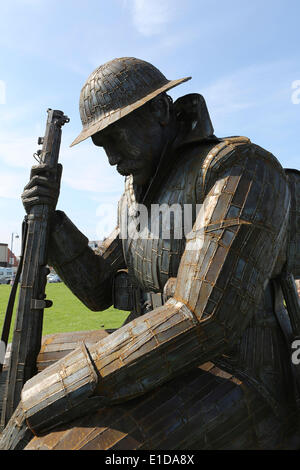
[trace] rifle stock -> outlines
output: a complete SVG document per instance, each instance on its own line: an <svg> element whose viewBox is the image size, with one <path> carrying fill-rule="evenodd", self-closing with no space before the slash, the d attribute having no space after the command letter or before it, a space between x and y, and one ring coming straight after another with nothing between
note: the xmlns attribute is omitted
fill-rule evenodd
<svg viewBox="0 0 300 470"><path fill-rule="evenodd" d="M49 271L47 267L48 245L51 213L55 210L47 204L33 205L25 220L27 225L26 236L24 243L23 264L17 311L12 343L11 354L1 419L1 428L5 426L20 401L21 391L25 382L36 374L36 360L41 344L44 308L51 306L52 302L46 299L45 288ZM46 164L53 169L57 169L61 139L61 127L70 120L62 111L48 109L48 115L45 136L39 139L38 143L43 145L42 149L37 152L41 164Z"/></svg>

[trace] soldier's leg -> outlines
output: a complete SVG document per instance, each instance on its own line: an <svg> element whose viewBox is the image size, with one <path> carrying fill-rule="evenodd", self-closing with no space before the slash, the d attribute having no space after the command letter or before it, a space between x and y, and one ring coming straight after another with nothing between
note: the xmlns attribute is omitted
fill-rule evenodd
<svg viewBox="0 0 300 470"><path fill-rule="evenodd" d="M284 423L274 415L271 409L258 394L234 378L214 367L207 371L198 369L173 380L156 390L144 396L121 405L99 409L97 412L76 420L64 427L41 437L34 437L25 448L29 450L42 449L107 449L119 450L124 449L163 449L167 450L176 449L270 449L286 447L286 437L293 432L291 418ZM287 428L291 422L291 429Z"/></svg>

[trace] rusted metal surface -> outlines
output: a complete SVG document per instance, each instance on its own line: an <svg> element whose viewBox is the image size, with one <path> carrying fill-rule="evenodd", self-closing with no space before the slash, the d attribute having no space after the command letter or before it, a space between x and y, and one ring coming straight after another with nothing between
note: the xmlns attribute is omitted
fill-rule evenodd
<svg viewBox="0 0 300 470"><path fill-rule="evenodd" d="M82 331L62 333L51 334L43 337L41 349L37 359L37 367L39 372L63 357L76 348L83 340L88 348L89 346L107 336L111 330L94 330L92 331Z"/></svg>
<svg viewBox="0 0 300 470"><path fill-rule="evenodd" d="M1 438L3 437L0 433L1 450L21 450L31 441L32 437L32 433L27 425L21 404L21 401L17 406L5 429L4 434L4 440Z"/></svg>
<svg viewBox="0 0 300 470"><path fill-rule="evenodd" d="M266 426L274 430L282 428L282 424L276 419L263 399L240 381L216 367L213 363L207 363L200 368L171 381L152 392L130 402L112 407L100 408L95 412L61 427L47 435L33 438L24 450L125 450L160 449L164 450L181 449L202 449L206 450L217 449L256 449L275 448L280 449L289 448L290 431L288 427L288 415L285 424L286 436L284 440L279 439L276 432L265 433Z"/></svg>
<svg viewBox="0 0 300 470"><path fill-rule="evenodd" d="M198 172L193 166L193 174L202 176L194 180L198 201L208 192L205 216L205 239L201 251L182 249L181 240L172 240L172 245L161 239L155 240L139 238L122 241L129 273L147 290L160 291L171 276L177 278L174 296L163 306L138 318L89 348L91 356L101 378L95 390L106 404L135 399L181 373L217 356L224 378L222 393L225 393L228 381L225 374L232 374L246 385L254 388L265 401L268 411L266 419L278 421L271 438L276 440L287 424L282 416L291 416L289 394L289 365L280 331L272 312L272 296L269 288L262 298L264 278L272 277L284 238L288 222L289 190L284 173L277 161L268 153L250 143L248 139L227 139L212 151L197 157ZM195 164L195 153L189 158L174 165L164 187L157 194L157 201L165 200L167 194L174 202L174 187L188 185L189 191L179 191L179 202L184 203L190 195L191 182L189 178L190 165ZM120 217L134 217L134 211L130 211L132 192L126 190L120 209ZM137 253L151 253L153 257L142 256ZM240 337L234 348L229 347ZM171 424L166 417L166 426ZM212 399L210 406L216 406ZM269 374L264 374L267 367Z"/></svg>
<svg viewBox="0 0 300 470"><path fill-rule="evenodd" d="M26 382L22 390L21 399L22 407L28 427L35 433L40 433L53 427L65 421L65 417L70 415L74 418L74 414L84 404L84 408L88 409L86 399L92 395L95 389L98 380L96 371L92 362L88 350L82 341L80 346L63 358L45 369Z"/></svg>
<svg viewBox="0 0 300 470"><path fill-rule="evenodd" d="M83 342L89 347L115 330L89 330L87 331L81 331L57 333L48 335L42 337L42 343L40 352L37 358L37 371L41 372L47 367L53 364L78 347ZM7 376L9 360L10 360L11 342L7 348L2 374L0 376L0 413L1 413L6 380Z"/></svg>
<svg viewBox="0 0 300 470"><path fill-rule="evenodd" d="M177 279L174 297L169 299L163 306L134 320L111 335L90 347L89 352L101 378L96 386L95 394L100 396L107 405L129 400L127 407L142 395L188 369L192 372L192 368L217 356L218 374L223 381L218 393L223 397L232 375L259 394L265 404L265 419L274 420L274 432L270 438L282 445L279 436L293 422L282 418L292 416L289 394L289 368L281 333L272 312L273 308L271 290L267 289L263 298L263 279L272 276L286 232L288 217L289 191L284 173L277 161L268 153L250 143L248 139L228 139L219 145L217 149L205 156L207 166L198 158L198 166L204 169L201 182L197 181L198 200L209 190L209 198L204 219L206 235L202 251L175 249L177 241L172 239L172 247L163 240L153 240L138 238L134 240L123 240L123 248L131 275L146 289L159 291L167 280L175 274ZM190 163L186 160L173 169L170 175L170 188L166 182L163 194L174 194L171 188L177 185L176 174L182 183ZM100 446L115 447L115 431L110 435L111 427L104 434L110 438L109 444L101 440ZM136 253L149 253L148 244L155 244L155 258L139 257ZM147 275L152 261L165 263L156 268L154 278ZM179 270L172 271L172 256L181 258ZM135 439L140 444L160 447L163 441L139 441ZM125 192L125 206L132 204L132 192ZM135 214L120 204L121 215ZM169 257L156 256L161 250L172 252ZM128 443L123 429L117 439ZM166 417L164 426L170 426L171 421ZM210 406L214 408L216 401L211 398ZM214 177L217 172L223 174L222 178ZM240 338L233 349L234 338ZM215 183L209 183L208 179L216 178ZM69 431L70 440L74 431ZM190 194L183 191L180 196ZM265 375L266 367L270 373ZM271 201L268 194L273 194Z"/></svg>

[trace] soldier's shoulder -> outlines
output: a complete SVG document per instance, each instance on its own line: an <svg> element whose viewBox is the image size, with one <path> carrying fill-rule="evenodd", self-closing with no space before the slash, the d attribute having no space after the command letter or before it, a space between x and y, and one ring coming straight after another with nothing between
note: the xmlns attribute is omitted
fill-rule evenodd
<svg viewBox="0 0 300 470"><path fill-rule="evenodd" d="M247 160L251 160L253 165L256 162L266 165L270 165L280 171L284 171L279 161L271 152L255 143L250 140L250 138L243 136L233 136L229 137L220 138L218 142L210 149L202 163L202 173L224 171L226 167L230 168L234 165L242 164L244 166Z"/></svg>
<svg viewBox="0 0 300 470"><path fill-rule="evenodd" d="M197 199L202 200L205 195L214 182L219 178L223 178L230 175L233 172L237 174L246 170L250 178L256 174L264 175L266 171L273 174L280 174L285 179L285 175L284 170L277 158L269 151L252 142L248 137L240 136L219 138L217 142L207 151L205 156L201 159L201 163L198 169L198 175L196 185Z"/></svg>

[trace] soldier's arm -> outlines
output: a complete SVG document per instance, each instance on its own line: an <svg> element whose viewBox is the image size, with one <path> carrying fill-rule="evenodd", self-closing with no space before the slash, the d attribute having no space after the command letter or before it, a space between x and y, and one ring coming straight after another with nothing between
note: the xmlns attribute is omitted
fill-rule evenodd
<svg viewBox="0 0 300 470"><path fill-rule="evenodd" d="M52 226L53 227L50 238L48 263L55 268L56 271L64 282L77 297L89 308L94 311L99 311L107 308L112 305L112 288L113 276L117 270L125 267L122 250L121 242L119 238L119 230L116 228L104 242L102 253L95 253L88 245L88 239L81 233L64 213L60 211L56 211L54 220Z"/></svg>
<svg viewBox="0 0 300 470"><path fill-rule="evenodd" d="M284 174L276 162L257 157L250 148L243 154L243 160L220 169L217 175L211 178L202 213L198 217L192 233L188 240L179 268L174 296L161 307L129 323L88 349L83 345L27 382L22 393L22 405L27 423L35 433L43 432L59 422L67 421L92 408L95 399L99 406L125 401L148 391L192 367L213 359L226 352L248 325L254 311L259 305L266 283L270 279L277 256L282 244L288 218L289 194Z"/></svg>
<svg viewBox="0 0 300 470"><path fill-rule="evenodd" d="M289 193L284 172L275 159L266 159L250 145L245 147L243 158L235 163L236 157L211 175L205 200L189 238L179 267L174 295L161 307L130 323L91 349L91 354L99 374L97 392L110 403L128 399L145 392L193 366L206 362L226 352L227 348L232 346L248 325L254 312L259 306L265 286L270 278L285 235L288 218Z"/></svg>

